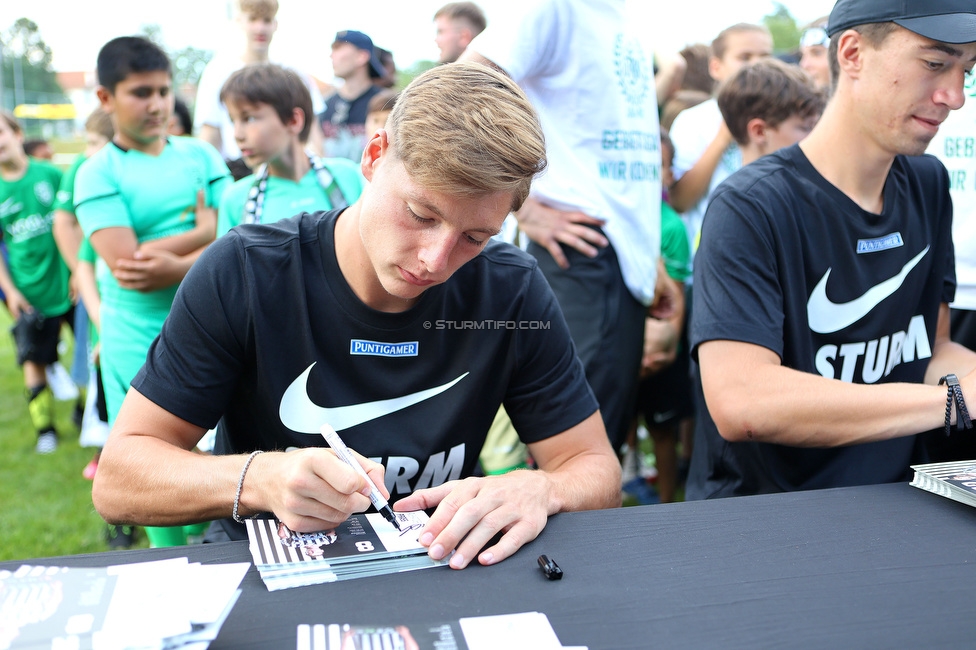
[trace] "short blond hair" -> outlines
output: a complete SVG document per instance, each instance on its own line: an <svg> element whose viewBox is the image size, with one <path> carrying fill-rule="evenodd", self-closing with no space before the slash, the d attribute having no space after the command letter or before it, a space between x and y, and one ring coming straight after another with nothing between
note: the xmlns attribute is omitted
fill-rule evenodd
<svg viewBox="0 0 976 650"><path fill-rule="evenodd" d="M468 196L507 191L513 193L512 211L519 209L528 195L532 179L544 170L547 164L543 131L536 112L518 85L502 72L480 63L463 62L442 65L423 73L401 92L386 125L393 151L412 178L424 187L438 191Z"/></svg>
<svg viewBox="0 0 976 650"><path fill-rule="evenodd" d="M85 131L99 134L110 142L114 136L114 127L110 115L103 109L99 106L87 117L85 124Z"/></svg>
<svg viewBox="0 0 976 650"><path fill-rule="evenodd" d="M279 7L277 0L238 0L238 7L241 15L258 18L272 20L276 17Z"/></svg>

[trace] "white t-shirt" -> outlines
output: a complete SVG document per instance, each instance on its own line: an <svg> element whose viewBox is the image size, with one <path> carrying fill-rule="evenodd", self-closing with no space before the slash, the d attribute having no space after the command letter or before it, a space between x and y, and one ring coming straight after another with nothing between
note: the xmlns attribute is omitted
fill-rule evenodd
<svg viewBox="0 0 976 650"><path fill-rule="evenodd" d="M669 133L675 149L672 169L675 181L679 180L702 156L710 143L715 139L723 120L717 101L713 98L691 108L681 111L675 119ZM709 197L718 185L742 166L741 150L734 142L725 152L713 175L707 192L697 204L682 214L693 250L696 249L702 221L707 207Z"/></svg>
<svg viewBox="0 0 976 650"><path fill-rule="evenodd" d="M950 192L953 203L953 238L955 254L957 289L952 307L957 309L976 310L976 80L969 78L967 82L966 101L962 108L952 112L928 147L928 152L940 159L949 171L950 179Z"/></svg>
<svg viewBox="0 0 976 650"><path fill-rule="evenodd" d="M233 125L226 109L220 100L220 92L223 85L232 73L244 67L244 62L237 56L218 53L208 62L200 78L195 104L194 127L197 131L204 125L219 128L221 136L221 155L227 160L240 159L241 153L235 141ZM306 118L312 120L325 108L323 98L317 86L309 76L295 69L309 89L312 101L313 115Z"/></svg>
<svg viewBox="0 0 976 650"><path fill-rule="evenodd" d="M578 210L607 221L603 228L618 257L624 281L635 298L647 305L653 298L660 245L661 162L659 128L652 61L653 51L636 21L625 20L625 0L602 0L583 3L569 0L532 1L515 11L493 18L492 24L469 47L501 67L521 86L539 114L547 142L548 170L532 184L532 196L559 209Z"/></svg>

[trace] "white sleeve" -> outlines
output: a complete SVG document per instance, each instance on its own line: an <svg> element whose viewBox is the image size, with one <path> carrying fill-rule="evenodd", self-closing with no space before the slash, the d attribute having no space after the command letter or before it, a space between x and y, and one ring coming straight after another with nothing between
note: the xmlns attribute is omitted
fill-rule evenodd
<svg viewBox="0 0 976 650"><path fill-rule="evenodd" d="M219 98L220 91L228 75L223 74L226 68L216 59L212 59L205 67L200 79L195 103L194 120L194 129L198 130L205 124L218 129L223 125L225 109Z"/></svg>
<svg viewBox="0 0 976 650"><path fill-rule="evenodd" d="M695 118L699 111L693 111L694 107L679 113L672 124L669 134L674 146L674 155L672 165L672 170L675 182L679 179L698 162L707 147L710 140L718 130L718 124L715 128L715 133L706 134L702 132L701 120Z"/></svg>
<svg viewBox="0 0 976 650"><path fill-rule="evenodd" d="M501 68L520 84L527 78L551 74L555 66L561 65L567 58L562 51L570 41L570 30L572 26L572 4L564 0L528 0L520 10L513 11L494 17L487 28L470 43L469 48Z"/></svg>
<svg viewBox="0 0 976 650"><path fill-rule="evenodd" d="M313 115L318 115L325 111L325 102L316 82L309 74L299 73L305 82L310 92L313 110Z"/></svg>

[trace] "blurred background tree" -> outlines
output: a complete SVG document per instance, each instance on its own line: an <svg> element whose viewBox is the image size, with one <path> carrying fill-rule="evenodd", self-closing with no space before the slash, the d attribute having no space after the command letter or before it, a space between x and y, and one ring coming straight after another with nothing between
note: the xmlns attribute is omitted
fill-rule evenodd
<svg viewBox="0 0 976 650"><path fill-rule="evenodd" d="M774 54L779 55L789 54L797 52L799 47L801 31L795 19L783 4L776 2L774 12L763 17L762 22L769 30L773 38Z"/></svg>
<svg viewBox="0 0 976 650"><path fill-rule="evenodd" d="M26 18L18 18L13 25L0 34L0 108L13 112L16 106L27 104L60 104L68 101L52 67L52 51L41 35L37 24ZM31 132L37 129L39 120L23 119L24 131Z"/></svg>

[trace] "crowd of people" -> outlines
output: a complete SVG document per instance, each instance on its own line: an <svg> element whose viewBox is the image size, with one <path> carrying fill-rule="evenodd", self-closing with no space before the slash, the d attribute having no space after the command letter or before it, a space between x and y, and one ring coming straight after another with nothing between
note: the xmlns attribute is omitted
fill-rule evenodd
<svg viewBox="0 0 976 650"><path fill-rule="evenodd" d="M434 510L419 540L455 568L500 562L537 535L554 512L619 506L627 492L644 502L723 497L906 480L913 462L976 458L966 400L976 405L976 200L975 8L961 0L838 0L830 15L805 26L797 51L777 56L766 26L742 23L723 29L710 44L658 56L623 1L534 0L516 14L487 18L474 2L449 2L432 17L440 62L397 93L392 56L359 30L341 30L330 45L336 85L324 94L311 76L270 61L278 0L237 0L244 50L217 54L202 73L193 113L176 111L170 62L147 38L122 36L102 46L97 63L99 108L86 123L88 148L66 174L39 159L12 115L0 114L0 223L6 252L0 282L11 317L38 454L58 449L49 376L65 322L90 355L74 362L83 440L99 450L85 471L114 546L131 545L134 525L143 526L153 547L246 538L243 518L268 511L293 532L327 530L369 506L369 484L331 452L319 432L324 423L340 432L395 510ZM642 466L642 438L653 442L654 468Z"/></svg>

